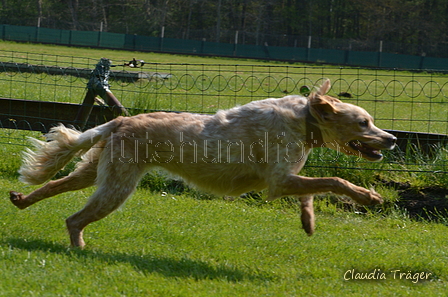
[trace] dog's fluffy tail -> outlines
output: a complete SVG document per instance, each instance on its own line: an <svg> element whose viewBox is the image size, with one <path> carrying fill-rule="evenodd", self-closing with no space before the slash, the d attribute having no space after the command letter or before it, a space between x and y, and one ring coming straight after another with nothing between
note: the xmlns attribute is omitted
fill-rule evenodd
<svg viewBox="0 0 448 297"><path fill-rule="evenodd" d="M86 131L82 133L73 129L66 128L62 124L51 129L49 133L45 136L47 140L46 142L33 138L28 138L34 147L34 150L27 148L23 155L23 163L19 171L20 176L19 180L28 184L37 185L43 183L51 178L77 155L81 155L85 153L96 143L110 136L121 122L121 119L118 118L109 122Z"/></svg>

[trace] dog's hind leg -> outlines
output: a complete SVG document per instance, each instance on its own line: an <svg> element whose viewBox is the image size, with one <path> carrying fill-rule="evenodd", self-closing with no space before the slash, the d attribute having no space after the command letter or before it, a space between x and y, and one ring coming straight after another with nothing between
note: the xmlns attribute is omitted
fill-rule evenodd
<svg viewBox="0 0 448 297"><path fill-rule="evenodd" d="M314 233L315 225L315 220L313 204L313 198L315 198L311 195L306 195L308 196L300 196L299 199L301 203L301 216L302 226L306 233L310 236Z"/></svg>
<svg viewBox="0 0 448 297"><path fill-rule="evenodd" d="M57 180L51 181L27 195L13 191L10 192L10 199L12 203L20 209L24 209L31 205L44 199L69 191L79 190L94 185L97 174L98 159L99 151L89 154L87 159L86 157L81 161L73 172L67 176Z"/></svg>
<svg viewBox="0 0 448 297"><path fill-rule="evenodd" d="M140 179L143 174L143 170L136 164L122 164L114 166L116 164L106 164L106 168L99 169L99 175L104 174L98 178L98 188L95 193L91 196L89 200L83 209L71 216L66 221L66 225L70 236L71 246L83 248L85 245L83 238L83 229L89 224L105 217L111 213L124 203L127 198L133 193Z"/></svg>

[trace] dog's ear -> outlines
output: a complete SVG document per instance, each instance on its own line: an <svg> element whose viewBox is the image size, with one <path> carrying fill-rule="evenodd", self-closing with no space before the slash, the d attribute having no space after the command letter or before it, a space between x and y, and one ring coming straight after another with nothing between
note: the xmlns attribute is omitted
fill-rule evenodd
<svg viewBox="0 0 448 297"><path fill-rule="evenodd" d="M331 83L329 79L326 79L319 89L317 90L317 94L321 95L325 95L329 91L331 87Z"/></svg>
<svg viewBox="0 0 448 297"><path fill-rule="evenodd" d="M326 96L321 96L317 94L312 94L309 98L310 112L313 117L319 122L326 122L330 121L333 117L333 116L337 114L338 110L334 104L335 102L326 99Z"/></svg>

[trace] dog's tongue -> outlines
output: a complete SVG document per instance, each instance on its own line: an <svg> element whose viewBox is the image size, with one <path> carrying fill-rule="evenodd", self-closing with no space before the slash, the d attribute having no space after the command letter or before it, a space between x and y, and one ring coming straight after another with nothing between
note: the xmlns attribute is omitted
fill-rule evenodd
<svg viewBox="0 0 448 297"><path fill-rule="evenodd" d="M372 153L374 154L382 157L383 156L380 150L373 150Z"/></svg>
<svg viewBox="0 0 448 297"><path fill-rule="evenodd" d="M359 141L355 141L351 143L353 148L354 148L363 154L364 154L372 158L379 159L383 157L381 150L378 150L373 148L366 144Z"/></svg>
<svg viewBox="0 0 448 297"><path fill-rule="evenodd" d="M364 150L363 152L367 155L374 158L382 158L383 156L380 150L371 149L369 146L370 149ZM365 146L364 148L366 148Z"/></svg>

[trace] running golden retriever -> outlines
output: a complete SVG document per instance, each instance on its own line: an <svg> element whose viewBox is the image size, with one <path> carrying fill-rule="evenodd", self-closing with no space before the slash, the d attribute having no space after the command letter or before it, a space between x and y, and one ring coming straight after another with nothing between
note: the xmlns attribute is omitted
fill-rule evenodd
<svg viewBox="0 0 448 297"><path fill-rule="evenodd" d="M58 180L51 181L28 195L11 191L10 198L14 205L23 209L41 200L64 192L77 190L96 185L97 189L83 209L68 218L66 222L72 246L84 247L83 230L88 224L103 218L115 210L132 194L143 175L151 169L160 168L177 175L201 189L220 195L239 195L253 190L258 191L268 187L268 201L284 196L297 195L301 203L303 229L311 236L314 231L313 195L326 192L349 196L355 201L363 205L383 203L381 196L374 191L363 188L337 177L317 178L298 176L312 148L325 146L350 155L356 155L372 161L382 160L381 150L394 148L396 137L374 126L372 117L363 109L326 95L331 86L328 79L319 89L308 97L294 96L256 101L211 115L159 112L128 117L120 117L82 133L61 125L51 129L46 142L31 139L35 147L34 151L29 149L24 155L23 164L19 171L21 181L34 185L43 183L50 179L74 157L79 155L83 157L72 174Z"/></svg>

